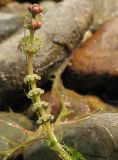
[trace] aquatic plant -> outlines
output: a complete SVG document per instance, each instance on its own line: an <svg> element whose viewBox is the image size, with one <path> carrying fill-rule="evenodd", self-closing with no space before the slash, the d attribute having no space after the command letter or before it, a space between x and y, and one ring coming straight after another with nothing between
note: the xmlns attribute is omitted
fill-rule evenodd
<svg viewBox="0 0 118 160"><path fill-rule="evenodd" d="M25 54L26 54L27 66L28 75L24 78L24 82L28 84L29 86L29 91L27 95L27 97L31 99L33 104L32 106L32 110L37 114L38 118L37 122L43 128L44 134L48 140L49 143L51 148L52 149L64 160L85 160L85 158L80 154L76 151L76 154L75 154L75 150L71 149L68 147L64 145L60 144L56 137L54 133L51 125L51 121L53 118L54 117L50 114L46 113L46 110L49 105L48 102L42 101L41 99L41 95L45 92L42 89L37 87L37 81L41 80L41 77L33 72L33 55L37 53L43 45L43 44L40 38L37 38L35 35L36 30L40 29L42 25L43 13L42 15L43 9L42 5L34 4L33 5L29 5L28 10L29 10L29 14L25 16L23 20L24 24L24 28L29 30L29 35L24 35L21 42L21 46ZM74 155L73 153L72 151L74 151ZM80 155L78 156L74 156L77 155Z"/></svg>

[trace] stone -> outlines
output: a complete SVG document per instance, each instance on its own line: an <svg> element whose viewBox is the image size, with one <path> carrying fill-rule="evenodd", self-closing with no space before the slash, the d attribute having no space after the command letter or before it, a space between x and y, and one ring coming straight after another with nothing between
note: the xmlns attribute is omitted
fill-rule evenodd
<svg viewBox="0 0 118 160"><path fill-rule="evenodd" d="M9 123L14 123L14 122L26 129L28 130L32 130L33 129L33 125L31 120L30 120L24 115L19 113L9 112L0 112L0 119Z"/></svg>
<svg viewBox="0 0 118 160"><path fill-rule="evenodd" d="M105 24L90 38L84 43L82 43L78 49L74 52L70 61L70 67L72 70L72 75L67 79L74 79L75 83L72 83L76 85L74 86L73 86L75 90L80 89L80 91L85 90L89 92L91 92L90 91L103 93L106 92L111 95L111 98L117 92L118 86L118 64L117 60L118 56L118 49L117 45L118 41L118 32L117 28L118 20L118 16L116 16Z"/></svg>
<svg viewBox="0 0 118 160"><path fill-rule="evenodd" d="M63 136L63 140L65 144L69 146L74 147L84 155L87 159L92 160L106 160L110 159L113 160L117 160L118 158L118 113L101 113L103 114L94 115L85 119L78 121L77 121L70 123L63 123L55 125L54 124L55 132L58 138ZM30 159L36 160L40 160L38 159L44 160L53 159L58 160L57 155L52 151L49 148L43 141L39 139L38 141L29 147L24 152L24 160L32 160Z"/></svg>
<svg viewBox="0 0 118 160"><path fill-rule="evenodd" d="M20 20L19 17L16 16L12 14L2 13L0 13L0 42L1 42L6 39L17 31L21 28L21 25L19 21Z"/></svg>
<svg viewBox="0 0 118 160"><path fill-rule="evenodd" d="M118 53L117 55L118 49L117 51L118 35L117 25L118 23L118 17L115 17L104 25L88 40L77 49L78 50L74 52L71 61L71 66L75 71L78 70L79 72L83 72L85 74L90 74L105 75L105 74L111 76L118 76L118 66L117 59Z"/></svg>
<svg viewBox="0 0 118 160"><path fill-rule="evenodd" d="M21 114L16 113L12 113L0 112L0 160L1 160L10 156L12 156L11 155L15 157L16 156L21 152L24 145L27 146L28 144L28 137L34 134L31 131L33 127L31 121L26 118L26 117ZM13 157L12 158L13 160Z"/></svg>
<svg viewBox="0 0 118 160"><path fill-rule="evenodd" d="M92 3L94 11L94 15L93 24L91 27L92 30L94 31L99 28L102 24L105 24L103 23L109 20L109 19L114 17L114 16L118 15L118 1L116 0L105 0L103 3L103 0L90 0L91 4Z"/></svg>

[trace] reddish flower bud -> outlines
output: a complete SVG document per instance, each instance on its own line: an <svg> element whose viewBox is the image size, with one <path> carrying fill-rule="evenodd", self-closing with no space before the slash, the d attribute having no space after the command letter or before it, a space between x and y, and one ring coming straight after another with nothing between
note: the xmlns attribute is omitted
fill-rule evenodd
<svg viewBox="0 0 118 160"><path fill-rule="evenodd" d="M29 5L28 8L29 12L31 12L33 14L38 14L42 12L43 11L43 7L42 6L37 4L32 4L34 5Z"/></svg>
<svg viewBox="0 0 118 160"><path fill-rule="evenodd" d="M42 22L38 21L34 21L33 19L30 19L27 25L27 28L30 29L36 30L40 28L41 28Z"/></svg>
<svg viewBox="0 0 118 160"><path fill-rule="evenodd" d="M34 28L37 29L41 28L42 22L38 21L37 20L34 24Z"/></svg>

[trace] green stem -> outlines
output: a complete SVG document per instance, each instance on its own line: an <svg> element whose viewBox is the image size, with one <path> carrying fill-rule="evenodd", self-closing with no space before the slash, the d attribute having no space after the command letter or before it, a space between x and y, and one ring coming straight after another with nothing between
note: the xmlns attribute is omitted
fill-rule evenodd
<svg viewBox="0 0 118 160"><path fill-rule="evenodd" d="M51 142L53 149L59 154L62 159L67 160L72 160L70 156L65 150L62 146L58 141L52 129L50 122L49 121L44 123L44 127L46 131L48 134L49 139ZM28 54L28 74L31 75L33 74L33 56L32 54ZM30 32L30 45L31 49L33 48L34 38L34 32L32 29ZM40 113L37 113L42 117L43 117L47 114L46 113L44 109L40 109L40 111L39 111ZM37 88L36 83L34 80L30 85L31 89L35 89ZM35 96L34 99L36 103L41 101L40 96Z"/></svg>

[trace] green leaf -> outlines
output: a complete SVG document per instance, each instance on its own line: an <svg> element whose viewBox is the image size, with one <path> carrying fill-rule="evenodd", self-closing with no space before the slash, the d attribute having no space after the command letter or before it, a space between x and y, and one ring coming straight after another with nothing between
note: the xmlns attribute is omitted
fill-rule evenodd
<svg viewBox="0 0 118 160"><path fill-rule="evenodd" d="M75 149L76 148L64 146L67 151L70 155L72 159L73 160L86 160L86 159L80 152Z"/></svg>

